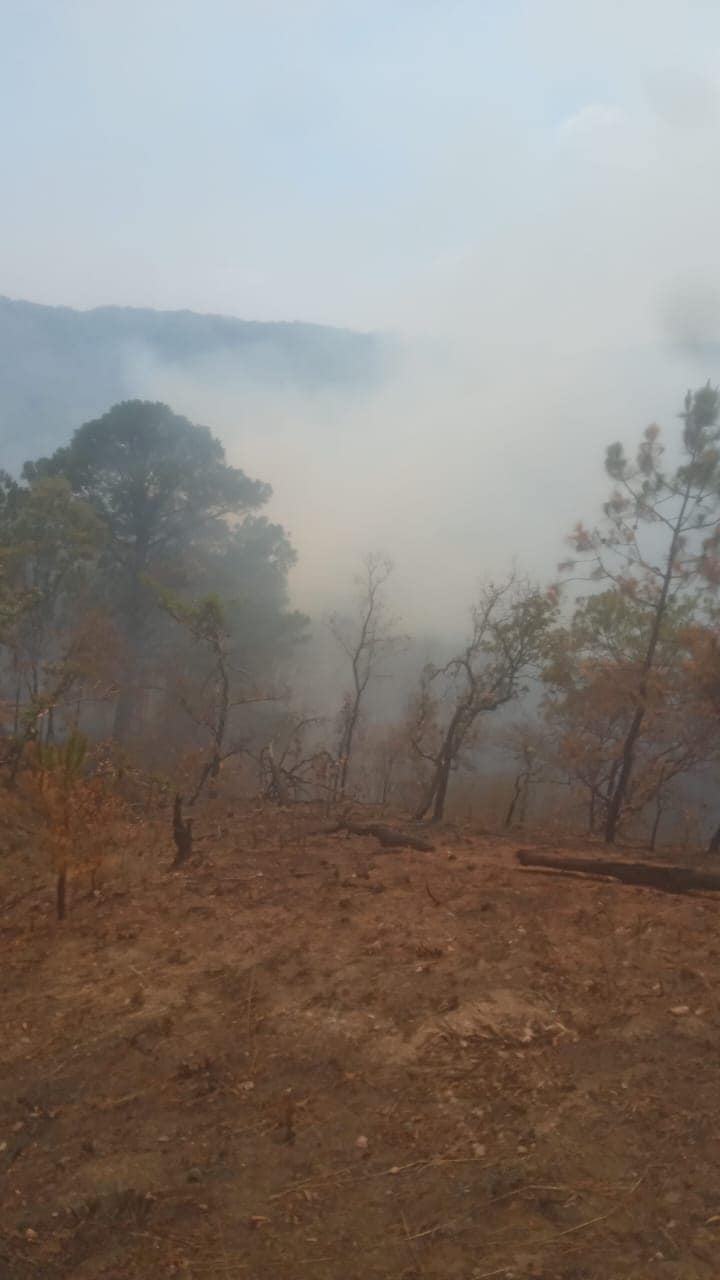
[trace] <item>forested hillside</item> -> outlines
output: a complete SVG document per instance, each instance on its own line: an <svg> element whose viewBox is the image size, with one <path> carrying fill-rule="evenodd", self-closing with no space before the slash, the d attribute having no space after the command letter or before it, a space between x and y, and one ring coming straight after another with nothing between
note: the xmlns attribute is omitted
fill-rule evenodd
<svg viewBox="0 0 720 1280"><path fill-rule="evenodd" d="M388 350L380 337L325 326L297 323L261 323L223 316L108 306L87 311L41 305L0 297L0 436L3 466L14 470L31 455L48 451L60 444L78 423L98 415L110 404L138 394L138 380L151 374L154 368L175 369L189 375L215 370L219 361L224 372L255 385L277 385L310 389L332 386L362 387L374 384L382 375Z"/></svg>
<svg viewBox="0 0 720 1280"><path fill-rule="evenodd" d="M264 515L272 484L228 463L220 439L158 401L126 400L80 426L56 451L25 463L21 480L0 472L0 721L10 782L37 763L37 751L76 739L157 772L193 805L206 788L213 790L227 761L236 788L280 801L319 799L395 805L435 824L465 805L478 805L487 747L493 743L504 758L504 822L522 825L532 804L536 818L561 809L563 824L604 835L607 844L638 837L655 849L659 838L720 845L717 790L719 671L717 586L720 581L720 392L709 384L684 397L680 429L666 434L651 424L633 452L611 443L604 464L611 489L597 521L576 523L568 538L573 554L544 585L515 570L499 580L485 579L469 611L467 632L451 637L421 665L393 609L397 588L389 559L369 553L356 580L355 602L316 625L289 604L288 577L297 553L284 527ZM304 647L326 666L324 698L315 700L295 656ZM319 630L330 638L340 665L333 672L318 637ZM406 695L393 701L388 691L398 680ZM688 801L701 788L707 805Z"/></svg>

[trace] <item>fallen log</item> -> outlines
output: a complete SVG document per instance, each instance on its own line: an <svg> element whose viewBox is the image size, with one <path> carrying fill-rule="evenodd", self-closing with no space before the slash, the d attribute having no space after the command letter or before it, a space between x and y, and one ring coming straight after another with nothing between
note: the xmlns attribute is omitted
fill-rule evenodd
<svg viewBox="0 0 720 1280"><path fill-rule="evenodd" d="M667 893L679 894L700 890L720 892L720 873L657 863L644 863L594 858L561 857L539 853L529 850L518 850L516 856L519 864L527 868L548 869L564 872L610 877L626 884L648 887Z"/></svg>
<svg viewBox="0 0 720 1280"><path fill-rule="evenodd" d="M409 848L424 852L434 852L434 845L422 838L379 823L362 823L346 820L338 823L329 829L325 829L325 835L343 831L349 834L373 836L383 848Z"/></svg>

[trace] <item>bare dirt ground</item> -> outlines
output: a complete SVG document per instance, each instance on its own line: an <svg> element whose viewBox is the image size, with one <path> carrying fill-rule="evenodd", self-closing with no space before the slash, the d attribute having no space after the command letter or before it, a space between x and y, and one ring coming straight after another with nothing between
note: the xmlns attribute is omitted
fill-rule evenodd
<svg viewBox="0 0 720 1280"><path fill-rule="evenodd" d="M166 827L149 829L143 852L108 870L96 894L82 880L71 886L69 919L55 923L53 889L37 833L0 856L0 1275L5 1280L134 1280L175 1276L201 1280L479 1280L495 1276L552 1280L714 1280L720 1273L720 897L667 897L650 890L521 871L512 860L519 843L443 831L434 853L378 851L372 838L318 835L319 813L290 815L229 810L218 803L203 810L198 862L173 873Z"/></svg>

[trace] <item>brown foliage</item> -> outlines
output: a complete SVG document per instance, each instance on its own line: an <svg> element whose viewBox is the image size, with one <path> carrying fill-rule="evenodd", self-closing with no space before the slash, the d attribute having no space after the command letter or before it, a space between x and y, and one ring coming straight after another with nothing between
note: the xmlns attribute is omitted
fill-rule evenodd
<svg viewBox="0 0 720 1280"><path fill-rule="evenodd" d="M57 912L59 920L65 916L65 890L68 876L77 877L87 874L94 889L98 871L109 853L127 845L134 833L134 820L130 809L123 799L113 791L114 776L109 770L90 775L84 772L86 757L84 740L73 734L61 747L35 746L32 754L29 785L36 798L45 823L51 866L57 876Z"/></svg>

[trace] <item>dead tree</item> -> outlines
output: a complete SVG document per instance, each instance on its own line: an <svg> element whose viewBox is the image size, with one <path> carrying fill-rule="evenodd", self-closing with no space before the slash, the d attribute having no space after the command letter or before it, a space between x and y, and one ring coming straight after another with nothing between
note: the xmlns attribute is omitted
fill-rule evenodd
<svg viewBox="0 0 720 1280"><path fill-rule="evenodd" d="M276 730L272 740L263 747L258 754L249 751L245 752L259 764L261 793L264 798L285 805L297 800L303 795L310 796L319 791L325 798L334 784L326 782L327 776L334 779L336 773L332 756L323 748L308 748L307 731L323 723L318 717L299 717L290 715L287 722Z"/></svg>
<svg viewBox="0 0 720 1280"><path fill-rule="evenodd" d="M492 712L514 699L523 689L525 680L542 655L548 629L557 608L554 594L540 592L512 576L501 585L489 584L472 612L472 628L470 638L464 649L442 667L427 665L422 675L414 710L411 738L413 751L429 768L429 775L416 816L419 821L430 813L433 823L443 819L451 774L461 760L463 751L472 745L472 735L479 717Z"/></svg>
<svg viewBox="0 0 720 1280"><path fill-rule="evenodd" d="M513 785L513 789L504 820L504 825L507 829L512 825L515 814L522 801L522 813L524 814L529 786L533 775L532 770L533 761L532 756L532 749L528 746L523 753L524 757L522 766L516 774Z"/></svg>
<svg viewBox="0 0 720 1280"><path fill-rule="evenodd" d="M174 862L175 867L182 865L188 860L192 853L192 818L184 819L182 813L182 796L178 793L174 797L173 816L173 838L176 849L176 854Z"/></svg>
<svg viewBox="0 0 720 1280"><path fill-rule="evenodd" d="M392 620L387 618L384 588L392 571L392 563L376 554L370 554L365 561L363 574L358 577L358 615L354 623L332 615L329 624L333 636L350 663L352 684L344 698L339 720L338 767L335 799L342 799L346 793L354 743L364 697L371 680L380 674L382 663L402 649L406 643L406 638L397 634Z"/></svg>
<svg viewBox="0 0 720 1280"><path fill-rule="evenodd" d="M173 619L185 628L196 644L210 659L209 668L200 689L191 695L181 689L177 691L178 701L188 716L209 738L209 749L188 802L192 808L208 783L217 780L223 761L243 751L244 745L236 742L228 745L227 740L231 712L238 707L273 700L274 694L253 691L248 672L233 664L229 628L223 602L213 594L187 605L166 593L160 597L162 606ZM239 692L234 692L239 682L241 687Z"/></svg>
<svg viewBox="0 0 720 1280"><path fill-rule="evenodd" d="M282 806L287 806L290 799L290 792L282 762L276 760L272 742L262 752L263 761L269 775L269 780L266 790L266 796L275 800Z"/></svg>
<svg viewBox="0 0 720 1280"><path fill-rule="evenodd" d="M530 790L532 786L540 781L544 774L545 768L544 750L545 744L539 730L531 723L521 723L509 726L499 737L499 744L502 751L511 757L515 765L515 772L512 791L504 819L504 826L509 829L517 814L521 824L524 820Z"/></svg>

